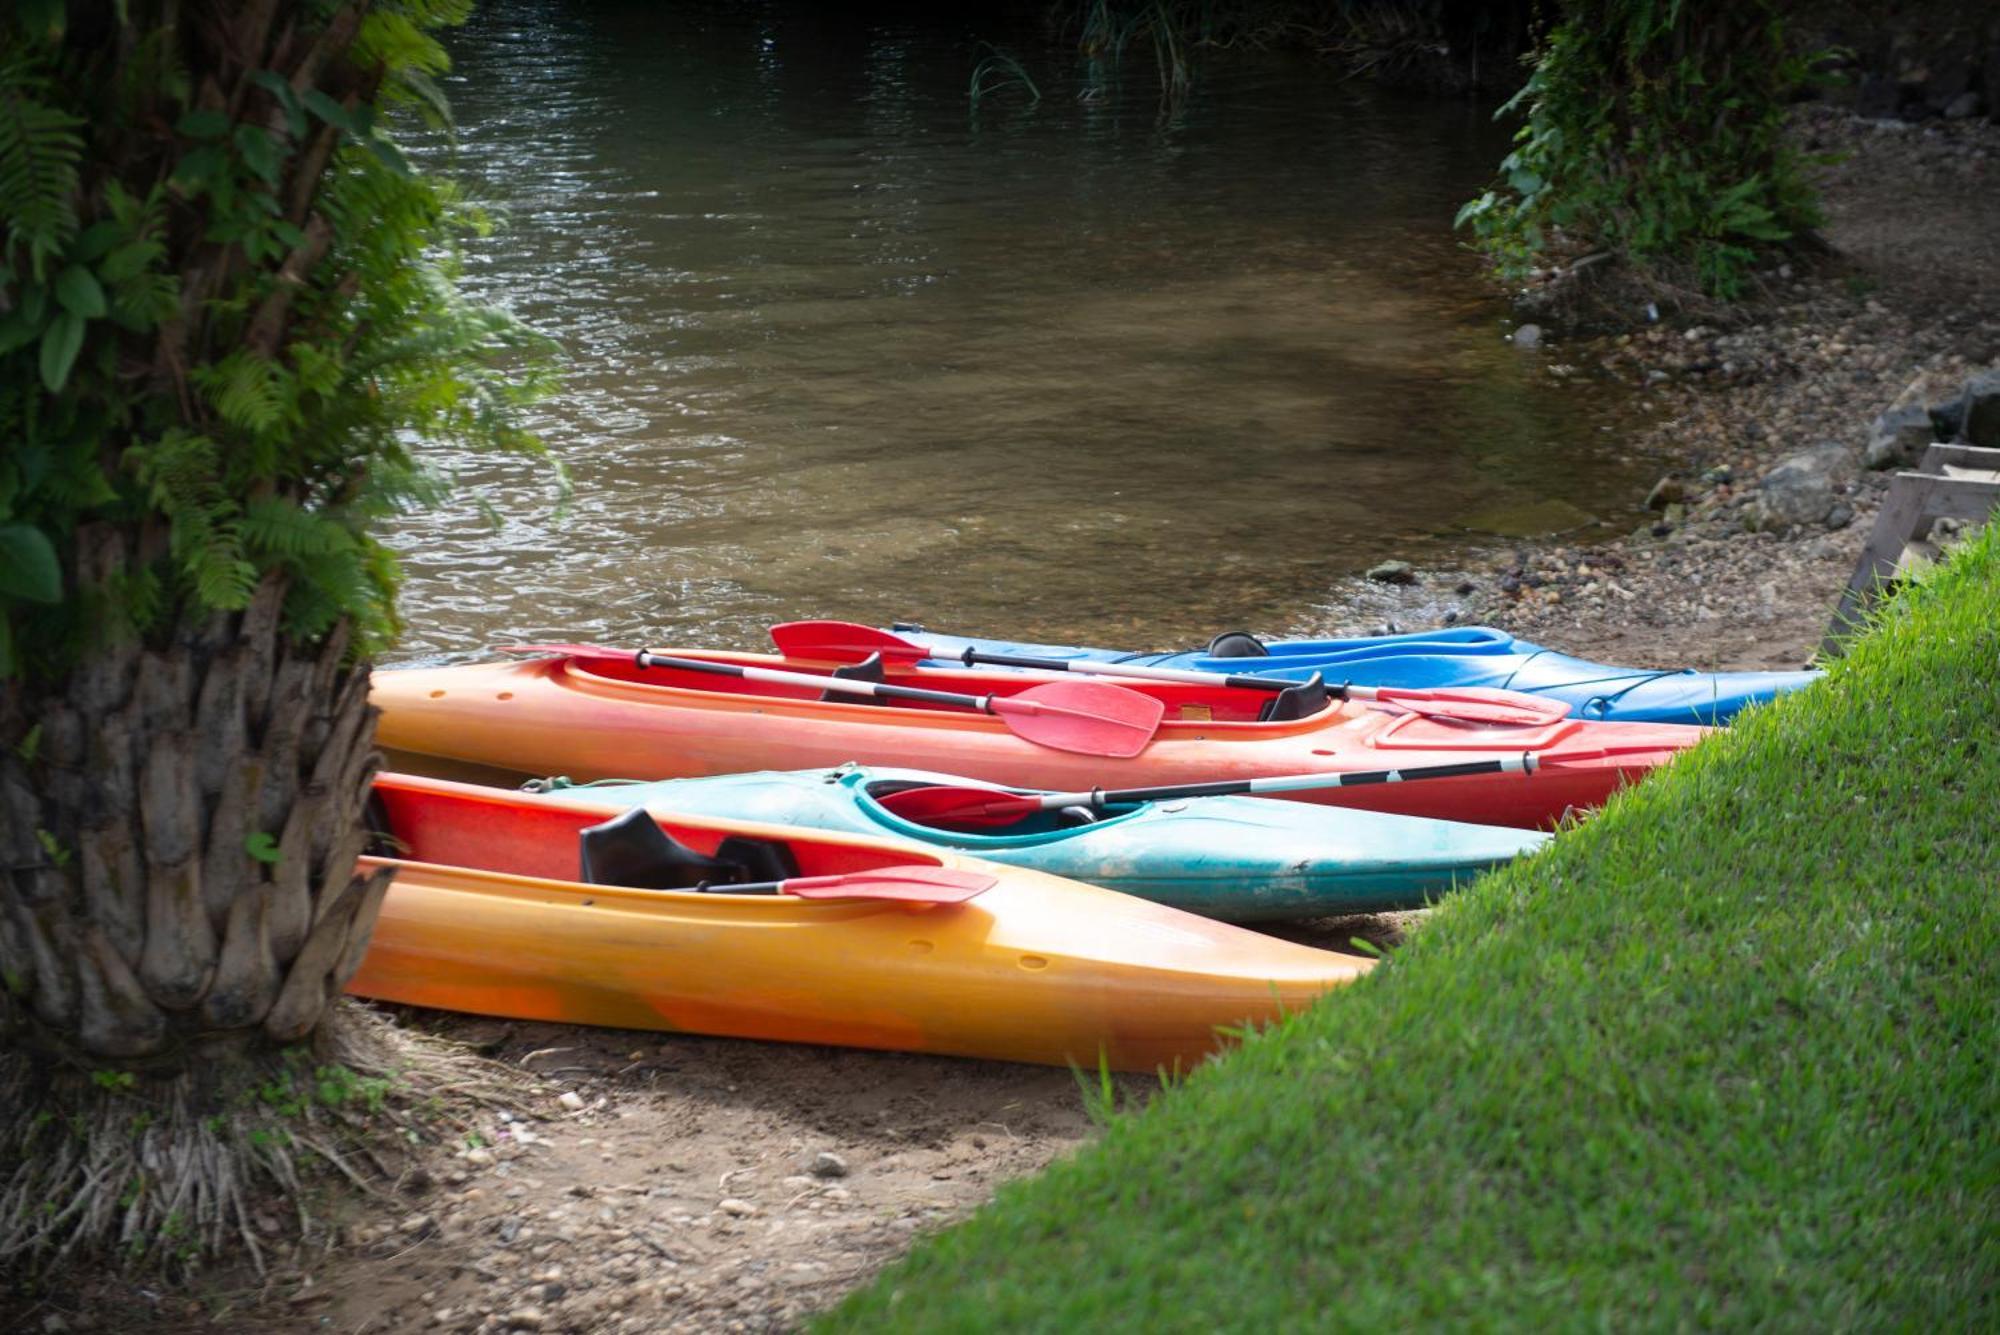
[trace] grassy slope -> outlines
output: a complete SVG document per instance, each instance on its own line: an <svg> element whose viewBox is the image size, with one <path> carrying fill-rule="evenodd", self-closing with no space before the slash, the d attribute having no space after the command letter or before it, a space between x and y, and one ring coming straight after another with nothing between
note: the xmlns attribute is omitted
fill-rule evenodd
<svg viewBox="0 0 2000 1335"><path fill-rule="evenodd" d="M830 1316L826 1329L1385 1326L1448 1324L1969 1328L2000 1323L2000 651L2000 532L1991 531L1929 585L1906 597L1825 684L1743 721L1551 848L1453 898L1388 968L1252 1042L1035 1180L1013 1185L968 1223L933 1238Z"/></svg>

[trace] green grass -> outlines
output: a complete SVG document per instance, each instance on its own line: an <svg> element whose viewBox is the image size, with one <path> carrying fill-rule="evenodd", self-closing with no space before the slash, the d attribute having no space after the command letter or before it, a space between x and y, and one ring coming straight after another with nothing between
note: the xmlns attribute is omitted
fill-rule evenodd
<svg viewBox="0 0 2000 1335"><path fill-rule="evenodd" d="M1101 1141L930 1240L823 1320L823 1329L1460 1328L1994 1329L2000 1322L2000 648L2000 534L1990 531L1925 585L1904 596L1822 685L1746 718L1545 851L1456 895L1389 965L1115 1122Z"/></svg>

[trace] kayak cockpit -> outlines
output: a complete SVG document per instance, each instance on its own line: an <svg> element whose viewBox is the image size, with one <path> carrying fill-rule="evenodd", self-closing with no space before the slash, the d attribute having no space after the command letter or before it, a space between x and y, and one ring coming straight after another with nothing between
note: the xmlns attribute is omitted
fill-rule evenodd
<svg viewBox="0 0 2000 1335"><path fill-rule="evenodd" d="M368 812L373 855L549 880L659 890L683 890L869 871L938 860L912 850L893 850L801 837L773 838L647 812L520 802L514 794L441 780L385 773L376 779Z"/></svg>
<svg viewBox="0 0 2000 1335"><path fill-rule="evenodd" d="M1121 818L1141 810L1140 803L1112 803L1096 809L1082 805L1027 811L1010 819L996 820L986 816L955 820L948 814L926 814L919 818L896 808L892 802L897 794L941 786L917 780L884 779L872 781L861 787L859 794L871 807L877 819L892 827L914 827L916 831L932 831L960 836L971 834L1003 840L1020 840L1051 836ZM995 795L1008 795L1012 790L995 787Z"/></svg>

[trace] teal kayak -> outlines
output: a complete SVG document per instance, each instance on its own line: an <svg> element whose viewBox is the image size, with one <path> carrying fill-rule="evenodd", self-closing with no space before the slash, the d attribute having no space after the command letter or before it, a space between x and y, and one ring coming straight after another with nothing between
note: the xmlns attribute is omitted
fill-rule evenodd
<svg viewBox="0 0 2000 1335"><path fill-rule="evenodd" d="M1040 812L985 833L921 824L889 811L878 799L909 788L942 785L1028 795L1037 790L1009 788L934 773L848 764L832 770L774 771L663 781L604 781L576 786L558 778L540 784L542 801L643 806L656 812L719 817L895 838L1098 884L1211 918L1247 922L1423 907L1452 886L1543 844L1549 836L1541 832L1251 797L1224 796L1107 805L1098 816L1079 808Z"/></svg>

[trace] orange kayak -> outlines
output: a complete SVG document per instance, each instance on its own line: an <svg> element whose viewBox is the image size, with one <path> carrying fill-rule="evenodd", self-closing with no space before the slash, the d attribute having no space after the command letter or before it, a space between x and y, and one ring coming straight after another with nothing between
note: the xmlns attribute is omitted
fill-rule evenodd
<svg viewBox="0 0 2000 1335"><path fill-rule="evenodd" d="M1134 681L1120 687L1161 701L1165 719L1137 755L1119 758L1054 749L1018 736L1005 719L949 706L824 699L814 690L594 657L557 656L532 660L376 672L372 699L383 711L378 734L382 745L415 754L575 778L684 778L746 771L832 767L848 761L928 770L1018 786L1069 791L1446 764L1534 753L1538 772L1304 791L1287 798L1431 817L1527 827L1551 825L1569 809L1587 809L1700 739L1709 730L1683 725L1594 722L1565 717L1533 726L1465 722L1354 702L1334 702L1296 721L1259 722L1267 694L1235 687ZM889 664L885 682L976 695L1009 695L1061 680L1060 674L985 672ZM826 675L831 666L764 655L672 650L677 658Z"/></svg>
<svg viewBox="0 0 2000 1335"><path fill-rule="evenodd" d="M516 1018L1041 1062L1138 1070L1191 1066L1224 1043L1217 1027L1267 1022L1366 972L1372 961L1300 946L1047 874L861 837L699 818L651 817L689 856L746 868L782 864L784 876L841 877L855 898L624 888L578 880L582 830L628 813L621 804L559 806L493 788L387 774L375 781L374 820L402 852L367 954L348 990L375 999ZM870 880L889 868L983 873L993 883L959 904L868 898Z"/></svg>

